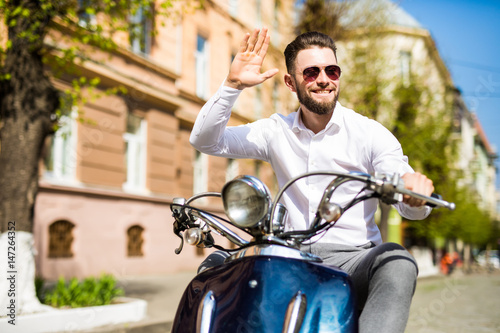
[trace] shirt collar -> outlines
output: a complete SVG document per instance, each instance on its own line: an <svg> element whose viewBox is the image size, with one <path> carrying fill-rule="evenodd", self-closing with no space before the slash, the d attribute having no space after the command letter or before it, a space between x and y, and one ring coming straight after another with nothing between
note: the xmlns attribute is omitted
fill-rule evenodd
<svg viewBox="0 0 500 333"><path fill-rule="evenodd" d="M328 131L333 125L340 128L343 122L344 107L337 101L334 111L326 127L323 131ZM300 107L299 107L296 113L296 116L293 123L292 130L295 132L304 131L308 131L310 130L304 126L301 116L302 111Z"/></svg>

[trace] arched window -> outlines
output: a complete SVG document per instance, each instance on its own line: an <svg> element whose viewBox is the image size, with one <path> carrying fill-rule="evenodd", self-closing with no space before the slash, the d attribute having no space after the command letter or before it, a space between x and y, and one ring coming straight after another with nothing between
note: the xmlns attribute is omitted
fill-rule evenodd
<svg viewBox="0 0 500 333"><path fill-rule="evenodd" d="M144 228L138 225L134 225L127 229L127 256L132 257L143 256L143 252L142 247L144 242L143 237Z"/></svg>
<svg viewBox="0 0 500 333"><path fill-rule="evenodd" d="M75 225L68 221L61 220L53 223L49 226L49 258L66 258L73 257L73 254L71 250L73 239L72 231Z"/></svg>

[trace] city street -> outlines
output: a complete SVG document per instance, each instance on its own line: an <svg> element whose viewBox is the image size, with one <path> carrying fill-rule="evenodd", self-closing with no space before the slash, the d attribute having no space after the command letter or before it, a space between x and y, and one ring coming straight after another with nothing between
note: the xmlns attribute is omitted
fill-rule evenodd
<svg viewBox="0 0 500 333"><path fill-rule="evenodd" d="M458 271L449 277L432 277L419 279L412 305L406 333L464 333L500 332L500 272L465 275Z"/></svg>

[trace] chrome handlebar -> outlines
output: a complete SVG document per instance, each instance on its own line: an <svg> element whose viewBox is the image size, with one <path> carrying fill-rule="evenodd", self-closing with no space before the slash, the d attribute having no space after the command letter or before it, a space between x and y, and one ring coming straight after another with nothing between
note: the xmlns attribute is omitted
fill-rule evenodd
<svg viewBox="0 0 500 333"><path fill-rule="evenodd" d="M450 210L454 210L456 207L455 203L451 202L448 202L444 200L438 195L433 194L432 196L427 196L402 188L397 190L402 194L407 195L426 201L429 206L433 207L433 206L446 208Z"/></svg>
<svg viewBox="0 0 500 333"><path fill-rule="evenodd" d="M272 204L268 221L267 231L271 231L270 238L274 232L281 235L288 234L276 227L284 215L282 206L279 202L284 192L292 185L299 180L311 176L331 176L335 177L325 189L314 220L310 227L311 231L316 228L320 229L338 220L345 211L359 202L371 198L378 198L385 203L394 204L403 201L403 196L407 195L425 201L427 205L434 207L444 207L450 210L455 210L455 204L444 200L439 195L426 196L404 188L404 182L398 174L391 175L379 174L372 175L358 172L353 172L348 174L328 171L320 171L303 174L290 180L281 188ZM209 192L196 195L187 200L176 198L171 206L176 218L183 219L183 223L174 223L174 231L182 240L181 232L191 227L200 227L196 219L200 219L215 231L239 246L244 246L250 243L242 238L209 213L190 209L189 203L202 197L211 196L219 197L220 193ZM347 205L343 207L335 203L330 202L333 194L338 187L349 181L359 181L366 184L366 189L373 192L359 198L355 198ZM310 238L301 233L301 238ZM182 249L182 242L176 253Z"/></svg>

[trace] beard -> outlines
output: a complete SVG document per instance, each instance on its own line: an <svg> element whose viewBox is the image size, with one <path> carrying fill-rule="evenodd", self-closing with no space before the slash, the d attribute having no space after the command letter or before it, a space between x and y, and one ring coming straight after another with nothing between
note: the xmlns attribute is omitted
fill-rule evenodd
<svg viewBox="0 0 500 333"><path fill-rule="evenodd" d="M335 94L333 101L319 102L313 99L310 95L306 93L305 89L302 89L300 86L296 85L298 87L297 91L297 95L299 102L303 105L310 111L314 113L319 115L323 115L330 114L334 109L338 100L339 94L339 88L333 92L331 92Z"/></svg>

